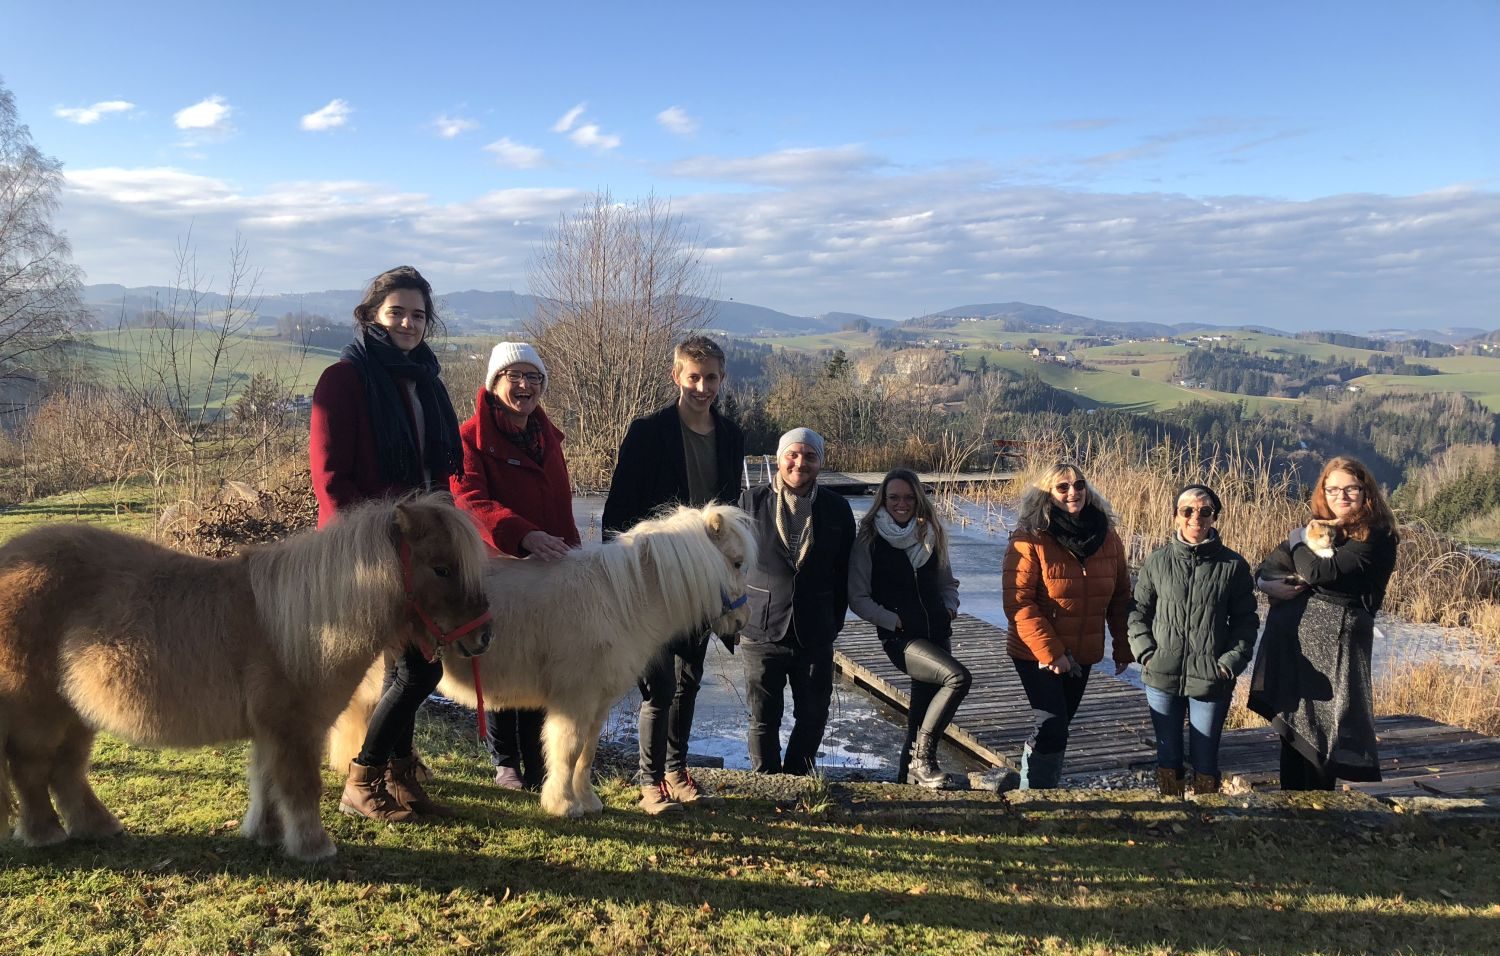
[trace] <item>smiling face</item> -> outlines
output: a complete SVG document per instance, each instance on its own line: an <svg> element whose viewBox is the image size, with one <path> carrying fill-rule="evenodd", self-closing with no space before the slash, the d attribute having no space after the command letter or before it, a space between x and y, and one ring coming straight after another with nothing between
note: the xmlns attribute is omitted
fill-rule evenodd
<svg viewBox="0 0 1500 956"><path fill-rule="evenodd" d="M884 501L884 509L899 526L906 527L915 515L917 501L916 494L910 483L903 479L896 478L889 481L885 488Z"/></svg>
<svg viewBox="0 0 1500 956"><path fill-rule="evenodd" d="M427 329L428 315L423 295L415 289L399 289L388 294L377 310L373 322L387 330L393 344L404 353L409 353L423 342Z"/></svg>
<svg viewBox="0 0 1500 956"><path fill-rule="evenodd" d="M497 374L491 386L491 393L508 419L516 425L523 425L538 405L545 387L545 378L536 366L524 362L510 365Z"/></svg>
<svg viewBox="0 0 1500 956"><path fill-rule="evenodd" d="M789 445L778 460L778 472L784 485L795 492L802 493L811 489L821 469L820 457L814 447L805 443L794 443Z"/></svg>
<svg viewBox="0 0 1500 956"><path fill-rule="evenodd" d="M1054 482L1049 491L1054 507L1060 508L1070 514L1079 514L1088 503L1087 481L1076 471L1065 471Z"/></svg>
<svg viewBox="0 0 1500 956"><path fill-rule="evenodd" d="M1211 536L1217 516L1210 499L1205 496L1190 492L1178 498L1174 520L1174 527L1181 538L1189 544L1196 545L1208 540Z"/></svg>
<svg viewBox="0 0 1500 956"><path fill-rule="evenodd" d="M707 414L718 394L724 378L723 363L713 359L701 361L685 358L674 362L672 377L679 390L679 406L697 414Z"/></svg>
<svg viewBox="0 0 1500 956"><path fill-rule="evenodd" d="M1335 519L1352 519L1359 515L1364 504L1364 489L1358 477L1346 471L1336 470L1331 472L1325 477L1322 490L1327 505Z"/></svg>

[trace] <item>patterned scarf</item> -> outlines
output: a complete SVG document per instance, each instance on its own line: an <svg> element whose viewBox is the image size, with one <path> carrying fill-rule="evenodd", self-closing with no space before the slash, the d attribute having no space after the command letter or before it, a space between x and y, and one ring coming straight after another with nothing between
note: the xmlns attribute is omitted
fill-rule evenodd
<svg viewBox="0 0 1500 956"><path fill-rule="evenodd" d="M921 522L914 517L903 529L883 506L874 516L873 525L877 533L892 547L904 551L914 569L922 568L933 554L932 536L922 533L924 529Z"/></svg>
<svg viewBox="0 0 1500 956"><path fill-rule="evenodd" d="M501 435L539 465L543 464L546 451L540 419L535 413L529 415L523 428L517 429L506 416L503 406L490 393L486 393L486 400L491 412L492 419Z"/></svg>
<svg viewBox="0 0 1500 956"><path fill-rule="evenodd" d="M813 529L811 521L813 502L818 490L816 484L808 495L799 495L784 486L779 473L772 482L776 498L774 516L775 526L781 543L793 560L794 569L800 569L811 547L813 539Z"/></svg>

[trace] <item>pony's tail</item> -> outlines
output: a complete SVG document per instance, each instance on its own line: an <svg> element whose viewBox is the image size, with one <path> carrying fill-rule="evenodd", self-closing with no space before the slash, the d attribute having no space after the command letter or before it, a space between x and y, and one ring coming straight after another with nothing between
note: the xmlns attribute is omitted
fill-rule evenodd
<svg viewBox="0 0 1500 956"><path fill-rule="evenodd" d="M347 772L350 762L358 755L364 744L371 716L380 698L386 667L386 659L384 655L375 660L359 684L352 698L330 729L327 736L328 764L334 770L341 773Z"/></svg>

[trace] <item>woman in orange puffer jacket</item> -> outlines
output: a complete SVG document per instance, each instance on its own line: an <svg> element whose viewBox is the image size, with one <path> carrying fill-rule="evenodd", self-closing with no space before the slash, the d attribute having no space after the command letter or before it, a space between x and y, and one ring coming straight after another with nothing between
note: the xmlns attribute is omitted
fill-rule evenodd
<svg viewBox="0 0 1500 956"><path fill-rule="evenodd" d="M1003 600L1010 631L1007 647L1034 713L1036 728L1021 757L1021 788L1030 790L1056 787L1060 780L1071 720L1079 707L1092 665L1103 659L1105 622L1111 631L1116 675L1134 660L1128 644L1127 620L1131 605L1131 583L1124 548L1107 501L1090 487L1076 464L1060 463L1051 467L1023 497L1017 528L1010 537L1003 565Z"/></svg>

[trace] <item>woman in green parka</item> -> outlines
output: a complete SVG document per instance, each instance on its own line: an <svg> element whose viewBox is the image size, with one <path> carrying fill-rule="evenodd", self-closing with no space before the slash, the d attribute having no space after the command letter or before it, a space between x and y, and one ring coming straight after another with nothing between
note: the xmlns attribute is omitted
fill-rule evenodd
<svg viewBox="0 0 1500 956"><path fill-rule="evenodd" d="M1219 792L1218 748L1236 677L1249 665L1258 628L1253 576L1245 558L1223 545L1214 524L1223 511L1219 496L1204 484L1183 487L1175 499L1172 540L1149 555L1137 578L1128 632L1132 650L1141 668L1158 747L1157 784L1163 795L1182 795L1184 787L1183 719L1189 723L1187 756L1193 767L1192 791L1196 794Z"/></svg>

